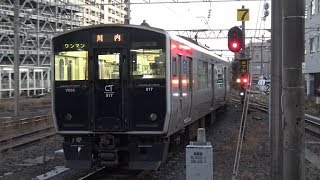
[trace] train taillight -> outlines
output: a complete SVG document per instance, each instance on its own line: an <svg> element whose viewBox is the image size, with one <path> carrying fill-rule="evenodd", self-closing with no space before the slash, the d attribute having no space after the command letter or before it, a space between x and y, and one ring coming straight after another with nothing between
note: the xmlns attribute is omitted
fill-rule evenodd
<svg viewBox="0 0 320 180"><path fill-rule="evenodd" d="M243 85L248 85L249 81L249 77L248 74L242 74L240 79L240 83Z"/></svg>

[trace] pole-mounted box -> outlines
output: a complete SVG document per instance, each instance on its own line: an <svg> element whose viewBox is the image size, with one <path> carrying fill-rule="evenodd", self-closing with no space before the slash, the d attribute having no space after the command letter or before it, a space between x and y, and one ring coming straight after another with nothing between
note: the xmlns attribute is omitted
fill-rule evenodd
<svg viewBox="0 0 320 180"><path fill-rule="evenodd" d="M212 146L210 142L205 142L205 137L201 139L201 136L199 139L199 130L203 130L204 134L205 134L204 130L205 129L202 128L198 129L198 141L194 142L190 142L190 143L186 148L186 180L212 180L213 178L213 153Z"/></svg>

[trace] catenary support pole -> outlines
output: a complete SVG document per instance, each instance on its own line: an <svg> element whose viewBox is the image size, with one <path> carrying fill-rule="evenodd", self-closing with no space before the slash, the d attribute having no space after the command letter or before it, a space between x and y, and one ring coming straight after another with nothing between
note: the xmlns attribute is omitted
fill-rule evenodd
<svg viewBox="0 0 320 180"><path fill-rule="evenodd" d="M17 118L19 115L19 94L20 96L19 89L19 66L20 62L19 57L19 45L20 47L19 39L20 23L19 14L20 4L20 0L14 0L14 116Z"/></svg>
<svg viewBox="0 0 320 180"><path fill-rule="evenodd" d="M271 7L272 11L271 19L272 23L271 28L272 32L271 33L272 38L271 39L271 86L271 91L269 105L270 112L269 121L271 124L270 128L271 148L271 179L278 180L282 180L282 164L283 160L282 147L283 142L282 123L281 105L282 83L282 16L283 18L282 9L282 0L272 0Z"/></svg>
<svg viewBox="0 0 320 180"><path fill-rule="evenodd" d="M240 58L245 58L245 38L246 40L245 35L245 22L243 19L242 24L242 38L243 36L242 45L242 52L241 56L243 56ZM245 9L245 7L243 4L242 9Z"/></svg>
<svg viewBox="0 0 320 180"><path fill-rule="evenodd" d="M126 16L124 24L130 24L131 17L130 13L131 15L130 10L131 12L130 7L130 0L125 0L126 4L127 15Z"/></svg>
<svg viewBox="0 0 320 180"><path fill-rule="evenodd" d="M282 109L283 115L282 119L283 123L283 180L301 180L305 179L305 150L304 107L304 92L302 68L302 63L304 59L305 41L304 43L305 29L305 1L301 0L283 0L283 7L282 5L283 13L282 32L283 40L282 44L283 56L283 65L282 74L283 78L282 85Z"/></svg>

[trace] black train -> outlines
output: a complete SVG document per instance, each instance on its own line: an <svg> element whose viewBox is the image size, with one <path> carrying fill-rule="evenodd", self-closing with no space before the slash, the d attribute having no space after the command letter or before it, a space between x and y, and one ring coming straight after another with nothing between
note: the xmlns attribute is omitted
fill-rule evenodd
<svg viewBox="0 0 320 180"><path fill-rule="evenodd" d="M204 125L205 120L209 122L214 119L216 110L224 106L226 101L229 88L229 66L228 62L187 38L175 36L163 30L150 27L129 25L110 24L90 26L66 32L53 37L52 67L54 73L53 80L53 113L57 133L64 137L63 148L67 167L76 168L84 168L97 164L113 167L127 167L133 169L156 169L166 158L168 153L179 143L179 139L187 139L194 136L198 127Z"/></svg>

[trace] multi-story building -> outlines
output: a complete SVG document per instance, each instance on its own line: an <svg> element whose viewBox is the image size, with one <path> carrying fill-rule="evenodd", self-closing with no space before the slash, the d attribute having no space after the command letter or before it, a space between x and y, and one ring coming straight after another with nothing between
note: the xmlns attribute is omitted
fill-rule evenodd
<svg viewBox="0 0 320 180"><path fill-rule="evenodd" d="M257 83L259 79L270 79L271 77L270 65L271 59L270 43L271 42L267 41L262 43L261 42L248 44L246 48L250 53L251 55L250 65L252 77L252 82Z"/></svg>
<svg viewBox="0 0 320 180"><path fill-rule="evenodd" d="M314 92L315 88L319 88L320 86L320 23L319 25L320 19L320 0L306 0L306 4L307 12L306 10L305 31L305 48L306 46L305 53L305 75L306 79L307 93L309 95L314 95Z"/></svg>
<svg viewBox="0 0 320 180"><path fill-rule="evenodd" d="M270 80L271 76L270 63L271 61L270 40L267 41L250 43L246 44L245 56L250 58L249 64L249 68L251 75L253 84L257 84L260 78L261 79L266 79ZM237 53L236 52L236 57L239 58L241 54Z"/></svg>
<svg viewBox="0 0 320 180"><path fill-rule="evenodd" d="M20 7L19 11L20 25L19 37L20 43L19 51L20 67L20 92L28 95L33 94L43 93L50 90L50 40L53 35L64 30L68 30L74 28L93 24L108 23L124 23L124 18L126 14L126 8L123 0L20 0ZM5 97L12 97L13 89L13 83L14 39L14 0L1 0L0 3L0 98Z"/></svg>

